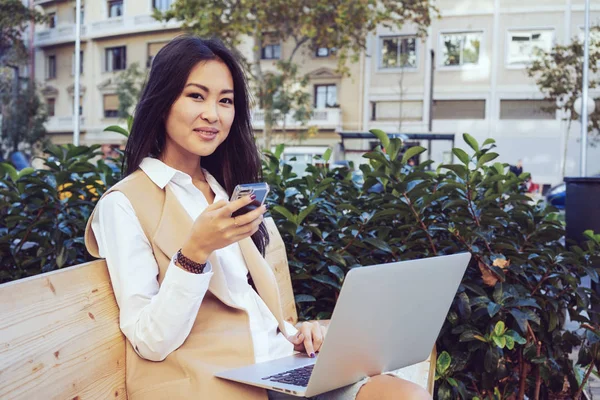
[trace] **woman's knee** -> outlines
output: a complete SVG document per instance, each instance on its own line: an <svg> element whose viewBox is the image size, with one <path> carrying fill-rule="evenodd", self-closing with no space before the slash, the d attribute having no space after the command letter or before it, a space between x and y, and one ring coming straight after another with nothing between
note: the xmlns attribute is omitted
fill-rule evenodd
<svg viewBox="0 0 600 400"><path fill-rule="evenodd" d="M379 375L369 379L369 381L359 390L356 400L390 400L394 399L417 400L431 400L432 398L428 392L420 386L414 383L395 377L388 375Z"/></svg>

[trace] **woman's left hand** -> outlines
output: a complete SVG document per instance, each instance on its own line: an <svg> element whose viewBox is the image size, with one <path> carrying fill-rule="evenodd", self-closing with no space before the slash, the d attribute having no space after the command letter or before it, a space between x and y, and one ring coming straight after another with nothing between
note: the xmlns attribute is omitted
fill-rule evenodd
<svg viewBox="0 0 600 400"><path fill-rule="evenodd" d="M318 322L303 322L301 326L300 326L296 335L291 335L287 338L294 346L294 351L305 352L311 358L315 358L315 353L319 351L321 347L327 332L327 328L325 326L321 326Z"/></svg>

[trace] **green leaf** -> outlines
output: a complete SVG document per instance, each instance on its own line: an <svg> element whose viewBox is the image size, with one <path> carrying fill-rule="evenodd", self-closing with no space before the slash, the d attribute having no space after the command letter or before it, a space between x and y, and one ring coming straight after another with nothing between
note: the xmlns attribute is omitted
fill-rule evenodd
<svg viewBox="0 0 600 400"><path fill-rule="evenodd" d="M487 153L481 156L479 159L477 164L478 168L491 161L495 159L500 155L496 153L491 152L493 153Z"/></svg>
<svg viewBox="0 0 600 400"><path fill-rule="evenodd" d="M458 387L458 383L457 382L454 378L449 377L446 379L449 384L454 387Z"/></svg>
<svg viewBox="0 0 600 400"><path fill-rule="evenodd" d="M490 138L489 138L487 139L483 142L482 147L484 147L489 144L493 144L497 142L494 139Z"/></svg>
<svg viewBox="0 0 600 400"><path fill-rule="evenodd" d="M277 205L272 207L272 210L284 216L287 220L291 222L296 223L296 217L289 211L284 207Z"/></svg>
<svg viewBox="0 0 600 400"><path fill-rule="evenodd" d="M440 166L440 168L448 169L452 171L461 178L465 179L468 170L465 166L457 164L445 164Z"/></svg>
<svg viewBox="0 0 600 400"><path fill-rule="evenodd" d="M332 154L332 150L331 148L327 148L324 153L322 157L323 159L326 163L329 162L330 159Z"/></svg>
<svg viewBox="0 0 600 400"><path fill-rule="evenodd" d="M376 136L379 140L381 143L383 148L385 149L389 146L390 140L387 134L381 130L377 129L371 129L370 132Z"/></svg>
<svg viewBox="0 0 600 400"><path fill-rule="evenodd" d="M118 133L126 137L129 137L129 134L126 129L123 128L117 125L112 125L105 128L104 131L109 131Z"/></svg>
<svg viewBox="0 0 600 400"><path fill-rule="evenodd" d="M11 164L7 163L0 163L0 167L5 171L7 172L13 182L17 181L19 177L19 173L18 172Z"/></svg>
<svg viewBox="0 0 600 400"><path fill-rule="evenodd" d="M27 167L18 172L18 179L19 179L25 176L33 174L35 171L35 169L31 167Z"/></svg>
<svg viewBox="0 0 600 400"><path fill-rule="evenodd" d="M463 136L464 141L475 151L478 152L479 150L479 146L477 142L472 136L467 133L464 133Z"/></svg>
<svg viewBox="0 0 600 400"><path fill-rule="evenodd" d="M296 303L307 302L315 302L316 300L316 298L314 296L305 294L297 294L299 295L295 295L295 299Z"/></svg>
<svg viewBox="0 0 600 400"><path fill-rule="evenodd" d="M331 277L327 275L317 275L312 277L313 280L324 284L328 285L337 289L341 289L341 285L337 282Z"/></svg>
<svg viewBox="0 0 600 400"><path fill-rule="evenodd" d="M285 144L281 143L276 146L274 155L277 159L281 159L280 158L283 153L285 148Z"/></svg>
<svg viewBox="0 0 600 400"><path fill-rule="evenodd" d="M334 262L343 266L346 266L346 262L343 257L339 254L333 251L329 251L324 254L325 256L326 257Z"/></svg>
<svg viewBox="0 0 600 400"><path fill-rule="evenodd" d="M128 132L127 136L129 136L129 132L131 132L132 127L134 120L133 116L129 115L127 118L127 126Z"/></svg>
<svg viewBox="0 0 600 400"><path fill-rule="evenodd" d="M329 272L330 272L336 276L340 281L340 282L343 281L345 275L342 269L336 265L329 265L328 268Z"/></svg>
<svg viewBox="0 0 600 400"><path fill-rule="evenodd" d="M420 146L413 146L408 149L404 154L401 161L404 165L411 158L422 153L426 150L424 147Z"/></svg>
<svg viewBox="0 0 600 400"><path fill-rule="evenodd" d="M506 329L503 321L498 321L495 326L494 328L494 332L496 336L502 336L505 332Z"/></svg>
<svg viewBox="0 0 600 400"><path fill-rule="evenodd" d="M298 215L297 221L296 221L299 226L307 216L316 208L316 204L312 204L302 210Z"/></svg>
<svg viewBox="0 0 600 400"><path fill-rule="evenodd" d="M367 238L363 241L372 245L378 249L388 253L393 254L392 250L387 243L380 239L376 238Z"/></svg>
<svg viewBox="0 0 600 400"><path fill-rule="evenodd" d="M492 336L492 339L497 346L502 349L506 346L506 340L504 336Z"/></svg>
<svg viewBox="0 0 600 400"><path fill-rule="evenodd" d="M465 166L468 166L470 159L469 155L463 150L459 148L453 148L452 151L459 159L459 160L465 164Z"/></svg>
<svg viewBox="0 0 600 400"><path fill-rule="evenodd" d="M438 374L443 375L448 369L451 363L451 358L450 354L446 351L443 351L439 356L437 360L436 366L436 370Z"/></svg>
<svg viewBox="0 0 600 400"><path fill-rule="evenodd" d="M504 338L506 343L506 347L510 350L513 350L515 343L514 339L510 336L506 335L502 337Z"/></svg>

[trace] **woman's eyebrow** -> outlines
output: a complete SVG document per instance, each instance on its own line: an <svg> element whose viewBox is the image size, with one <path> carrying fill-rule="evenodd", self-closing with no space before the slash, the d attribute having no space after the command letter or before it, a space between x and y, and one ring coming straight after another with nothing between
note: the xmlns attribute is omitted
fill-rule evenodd
<svg viewBox="0 0 600 400"><path fill-rule="evenodd" d="M209 88L201 84L195 83L188 83L185 87L191 86L195 86L206 92L210 92ZM229 94L229 93L233 94L235 90L231 89L223 89L222 91L221 89L221 94Z"/></svg>

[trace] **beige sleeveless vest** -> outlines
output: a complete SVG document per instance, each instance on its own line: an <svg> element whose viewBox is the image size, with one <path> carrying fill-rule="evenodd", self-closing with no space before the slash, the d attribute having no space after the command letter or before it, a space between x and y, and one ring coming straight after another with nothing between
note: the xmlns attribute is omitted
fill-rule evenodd
<svg viewBox="0 0 600 400"><path fill-rule="evenodd" d="M229 294L222 268L215 254L209 257L213 272L209 288L203 300L192 329L185 342L162 362L147 361L138 356L128 340L126 355L126 383L129 400L182 399L266 399L266 392L262 389L214 378L214 373L221 370L251 364L255 361L247 312L235 306ZM138 170L107 191L105 195L113 191L120 191L130 200L143 229L152 246L153 252L159 267L158 282L162 282L172 256L183 246L193 222L168 186L161 190L142 170ZM277 282L272 271L250 238L238 242L258 292L278 321L280 330L286 334ZM99 257L97 241L91 228L94 212L88 221L85 234L85 243L90 255Z"/></svg>

